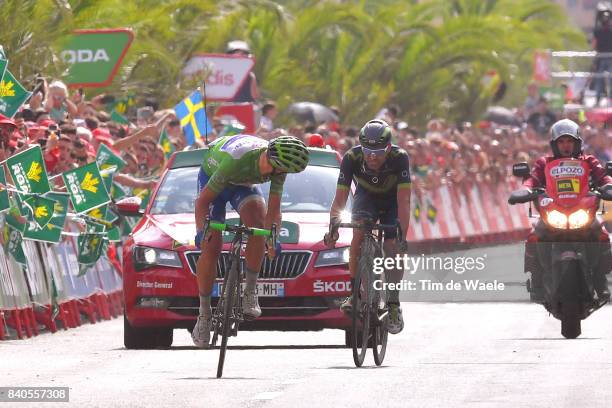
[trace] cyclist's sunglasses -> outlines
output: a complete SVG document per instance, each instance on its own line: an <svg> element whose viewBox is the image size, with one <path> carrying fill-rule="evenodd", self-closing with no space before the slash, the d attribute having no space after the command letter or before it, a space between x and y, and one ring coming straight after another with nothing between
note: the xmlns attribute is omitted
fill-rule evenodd
<svg viewBox="0 0 612 408"><path fill-rule="evenodd" d="M363 152L365 156L369 156L373 155L377 157L385 156L383 155L388 151L389 147L389 146L384 147L386 148L378 149L370 149L366 147L362 146Z"/></svg>

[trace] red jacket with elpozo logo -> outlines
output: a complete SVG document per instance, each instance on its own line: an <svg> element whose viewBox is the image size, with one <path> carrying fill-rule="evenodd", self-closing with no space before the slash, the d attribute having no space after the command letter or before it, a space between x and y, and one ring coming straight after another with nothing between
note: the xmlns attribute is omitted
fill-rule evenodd
<svg viewBox="0 0 612 408"><path fill-rule="evenodd" d="M523 182L523 186L532 189L538 187L545 188L546 181L545 168L548 163L558 159L552 156L546 156L540 158L536 161L529 177ZM578 159L587 163L591 170L591 179L596 186L600 187L606 184L612 183L612 177L606 175L606 170L597 158L591 155L581 155Z"/></svg>

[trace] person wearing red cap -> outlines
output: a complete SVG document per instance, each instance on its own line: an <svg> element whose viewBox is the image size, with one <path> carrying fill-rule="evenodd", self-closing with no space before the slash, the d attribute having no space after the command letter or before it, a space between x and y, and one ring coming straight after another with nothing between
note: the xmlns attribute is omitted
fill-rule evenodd
<svg viewBox="0 0 612 408"><path fill-rule="evenodd" d="M308 146L311 147L324 148L324 141L323 136L317 133L312 133L314 134L311 134L308 140Z"/></svg>
<svg viewBox="0 0 612 408"><path fill-rule="evenodd" d="M101 128L96 128L92 130L92 138L91 143L95 151L99 148L100 144L104 144L110 148L118 153L114 147L114 141L110 133L107 129Z"/></svg>

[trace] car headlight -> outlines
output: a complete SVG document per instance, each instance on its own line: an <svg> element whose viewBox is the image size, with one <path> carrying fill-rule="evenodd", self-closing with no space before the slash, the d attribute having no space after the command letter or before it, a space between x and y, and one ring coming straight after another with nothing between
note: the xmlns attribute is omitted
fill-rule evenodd
<svg viewBox="0 0 612 408"><path fill-rule="evenodd" d="M562 229L566 229L567 227L567 223L568 219L566 215L556 210L553 210L547 213L547 221L552 227Z"/></svg>
<svg viewBox="0 0 612 408"><path fill-rule="evenodd" d="M142 270L152 266L182 267L182 265L177 252L155 248L143 247L136 246L134 249L133 255L135 270Z"/></svg>
<svg viewBox="0 0 612 408"><path fill-rule="evenodd" d="M583 209L581 209L571 214L568 218L569 222L569 229L576 229L584 227L588 223L590 219L589 213Z"/></svg>
<svg viewBox="0 0 612 408"><path fill-rule="evenodd" d="M328 250L321 251L315 263L315 267L329 266L336 265L343 265L348 263L349 259L349 247L345 247L341 248L337 248Z"/></svg>

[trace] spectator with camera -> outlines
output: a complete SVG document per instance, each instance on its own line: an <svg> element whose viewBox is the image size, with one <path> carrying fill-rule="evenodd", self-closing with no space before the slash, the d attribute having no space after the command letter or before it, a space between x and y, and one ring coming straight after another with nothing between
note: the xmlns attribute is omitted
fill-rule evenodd
<svg viewBox="0 0 612 408"><path fill-rule="evenodd" d="M57 122L63 122L67 117L68 114L73 118L77 116L78 112L77 106L68 97L68 90L66 85L60 81L53 81L48 88L48 92L47 99L45 103L45 111L49 113L49 118Z"/></svg>

